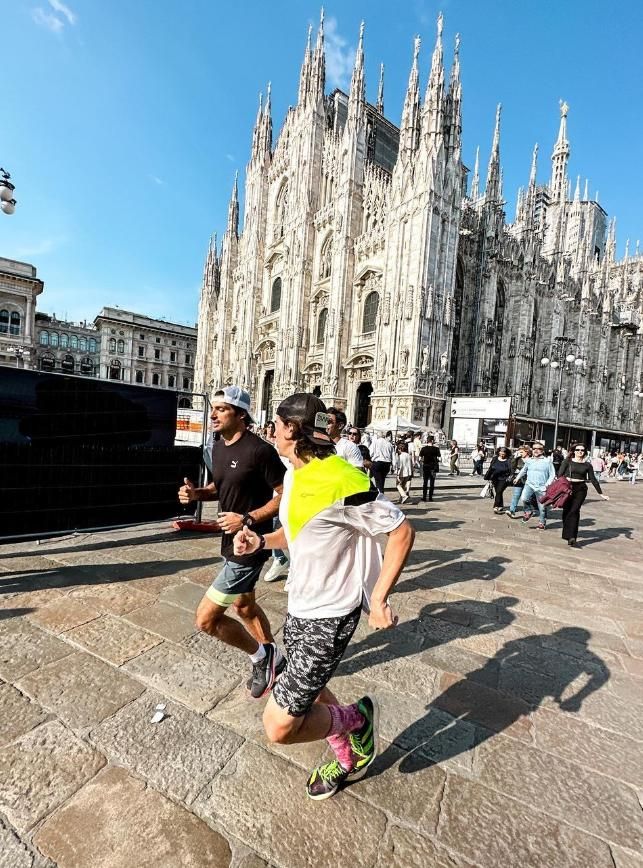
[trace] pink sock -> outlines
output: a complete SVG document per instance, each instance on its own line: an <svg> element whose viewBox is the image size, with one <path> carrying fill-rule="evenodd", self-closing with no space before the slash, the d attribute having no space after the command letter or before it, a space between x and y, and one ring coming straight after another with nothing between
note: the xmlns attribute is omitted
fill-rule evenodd
<svg viewBox="0 0 643 868"><path fill-rule="evenodd" d="M345 735L330 735L326 740L333 751L337 759L345 770L352 770L354 763L352 750L349 738Z"/></svg>
<svg viewBox="0 0 643 868"><path fill-rule="evenodd" d="M364 725L365 721L356 704L352 704L347 706L331 705L327 706L331 716L331 725L327 736L344 735Z"/></svg>

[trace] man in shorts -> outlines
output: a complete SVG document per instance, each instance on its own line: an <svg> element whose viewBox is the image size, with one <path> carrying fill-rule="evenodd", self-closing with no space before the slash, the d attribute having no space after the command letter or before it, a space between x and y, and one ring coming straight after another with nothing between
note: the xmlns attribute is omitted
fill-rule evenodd
<svg viewBox="0 0 643 868"><path fill-rule="evenodd" d="M413 543L414 531L401 511L380 495L363 472L337 456L328 428L328 415L322 401L314 395L299 393L284 400L277 410L276 435L278 452L292 464L286 472L280 512L282 528L265 536L245 527L235 536L235 552L243 554L288 546L292 566L288 584L288 613L283 633L288 656L285 670L276 683L263 714L265 732L272 742L288 744L327 739L337 759L314 769L307 781L307 795L317 801L334 795L343 784L362 778L377 753L377 707L374 699L367 695L350 705L342 706L327 686L357 626L363 606L369 611L369 625L375 629L391 628L397 623L387 599L399 576ZM384 533L389 537L383 561L377 536Z"/></svg>
<svg viewBox="0 0 643 868"><path fill-rule="evenodd" d="M286 665L282 654L275 644L267 617L255 601L255 586L268 556L265 551L241 556L234 553L233 537L243 527L251 527L261 533L271 531L273 518L278 512L285 468L273 446L247 430L251 422L249 393L237 386L229 386L215 395L211 416L213 432L220 437L212 444L212 483L199 489L186 479L179 492L179 501L184 504L197 500L219 500L218 522L222 529L221 550L224 560L223 566L199 605L196 614L196 627L227 644L246 652L252 664L252 673L247 686L253 698L259 698L269 692L276 678ZM241 622L226 615L226 609L232 605Z"/></svg>

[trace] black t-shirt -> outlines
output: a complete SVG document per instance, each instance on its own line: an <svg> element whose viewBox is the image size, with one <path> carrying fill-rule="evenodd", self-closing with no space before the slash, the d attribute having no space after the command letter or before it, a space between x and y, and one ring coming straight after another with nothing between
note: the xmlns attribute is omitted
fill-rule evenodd
<svg viewBox="0 0 643 868"><path fill-rule="evenodd" d="M441 457L440 449L434 445L424 445L419 454L424 466L433 471L437 472L439 469L439 465Z"/></svg>
<svg viewBox="0 0 643 868"><path fill-rule="evenodd" d="M216 487L220 511L242 514L264 506L273 496L274 489L282 484L285 471L285 467L274 447L251 432L246 431L239 440L228 446L222 439L214 443L212 448L213 466L213 481ZM250 556L235 556L233 550L233 534L223 534L221 540L221 552L224 557L236 563L249 564L265 561L270 554L264 551ZM262 534L272 532L273 518L252 525L252 530Z"/></svg>

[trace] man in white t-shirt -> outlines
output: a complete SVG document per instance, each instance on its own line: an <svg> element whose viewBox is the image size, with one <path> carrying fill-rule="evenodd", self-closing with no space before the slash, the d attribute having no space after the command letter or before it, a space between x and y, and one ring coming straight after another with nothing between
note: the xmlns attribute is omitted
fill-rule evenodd
<svg viewBox="0 0 643 868"><path fill-rule="evenodd" d="M244 556L265 548L288 547L291 561L288 589L288 613L283 633L288 656L285 670L274 687L262 717L269 741L285 744L309 742L326 738L337 759L313 769L307 783L307 795L319 801L335 794L341 785L362 778L377 753L377 704L369 695L343 707L327 686L359 622L362 606L368 610L370 627L384 630L398 623L387 601L413 545L414 531L402 512L378 493L364 474L337 457L327 427L330 423L323 402L312 394L298 393L283 401L277 411L277 449L293 465L286 473L280 513L282 528L264 536L245 528L235 537L235 551ZM381 533L389 536L384 558L377 538Z"/></svg>
<svg viewBox="0 0 643 868"><path fill-rule="evenodd" d="M351 464L363 470L364 465L363 456L356 443L342 437L342 432L347 423L347 418L344 411L331 407L327 412L329 421L328 426L327 433L335 446L336 453L346 461Z"/></svg>

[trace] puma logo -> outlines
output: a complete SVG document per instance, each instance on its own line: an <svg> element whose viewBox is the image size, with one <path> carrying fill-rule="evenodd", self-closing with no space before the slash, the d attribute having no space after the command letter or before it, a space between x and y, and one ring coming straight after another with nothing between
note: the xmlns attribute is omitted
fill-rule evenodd
<svg viewBox="0 0 643 868"><path fill-rule="evenodd" d="M231 463L230 467L234 470L237 466L238 462L237 460L233 460Z"/></svg>

